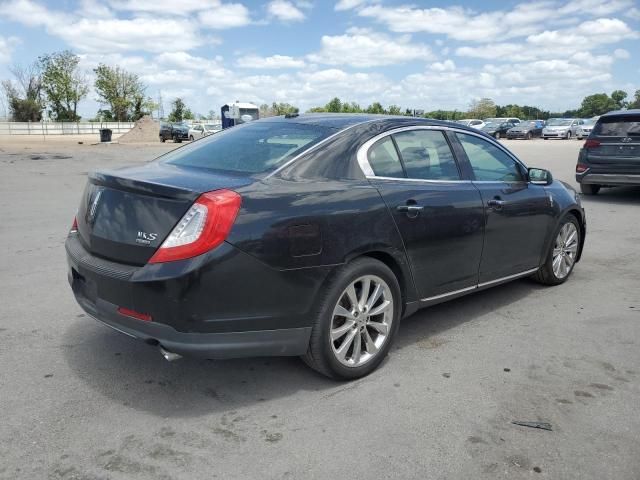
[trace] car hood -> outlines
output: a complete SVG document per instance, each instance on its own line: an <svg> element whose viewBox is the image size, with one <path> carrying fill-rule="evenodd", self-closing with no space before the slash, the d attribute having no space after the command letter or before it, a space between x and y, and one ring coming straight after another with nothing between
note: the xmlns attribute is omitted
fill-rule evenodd
<svg viewBox="0 0 640 480"><path fill-rule="evenodd" d="M566 130L570 128L569 126L547 126L546 125L545 130L549 130L553 131L558 130Z"/></svg>

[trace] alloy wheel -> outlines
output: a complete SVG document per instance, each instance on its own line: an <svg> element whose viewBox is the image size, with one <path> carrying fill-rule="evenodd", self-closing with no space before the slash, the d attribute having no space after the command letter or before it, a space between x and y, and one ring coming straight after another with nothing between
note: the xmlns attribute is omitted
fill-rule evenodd
<svg viewBox="0 0 640 480"><path fill-rule="evenodd" d="M576 227L574 223L568 221L560 230L557 236L553 253L552 267L555 276L559 279L563 279L568 276L575 262L577 256L579 235Z"/></svg>
<svg viewBox="0 0 640 480"><path fill-rule="evenodd" d="M391 290L388 284L380 277L373 275L365 275L350 283L340 296L334 309L329 332L331 347L336 359L342 364L349 367L358 367L368 362L378 354L390 336L392 323L394 316L394 304Z"/></svg>

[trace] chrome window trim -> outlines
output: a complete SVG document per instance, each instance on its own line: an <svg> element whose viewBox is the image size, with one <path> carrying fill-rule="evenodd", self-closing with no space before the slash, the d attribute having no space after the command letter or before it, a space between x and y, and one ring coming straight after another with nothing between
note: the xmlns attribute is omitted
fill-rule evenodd
<svg viewBox="0 0 640 480"><path fill-rule="evenodd" d="M470 135L477 137L484 140L500 149L525 170L529 171L525 164L516 157L503 146L492 138L478 133L450 126L434 125L413 125L393 129L379 134L366 141L359 149L357 153L357 161L363 173L367 179L378 180L389 180L434 183L478 183L486 181L466 180L462 179L458 180L439 180L376 176L368 160L368 152L372 145L384 138L388 136L406 131L419 130L425 130L448 131ZM506 183L498 181L491 181L491 183ZM455 152L452 152L455 158Z"/></svg>
<svg viewBox="0 0 640 480"><path fill-rule="evenodd" d="M303 156L326 143L337 136L351 129L365 124L382 120L383 119L376 118L365 121L353 124L341 129L305 150L294 157L261 179L265 180L270 178L289 166Z"/></svg>
<svg viewBox="0 0 640 480"><path fill-rule="evenodd" d="M476 290L495 284L512 280L532 274L539 270L539 266L522 272L503 277L486 282L476 284L475 286L467 287L462 289L449 292L430 297L424 298L419 301L423 302L427 302L436 300L452 296L459 294Z"/></svg>

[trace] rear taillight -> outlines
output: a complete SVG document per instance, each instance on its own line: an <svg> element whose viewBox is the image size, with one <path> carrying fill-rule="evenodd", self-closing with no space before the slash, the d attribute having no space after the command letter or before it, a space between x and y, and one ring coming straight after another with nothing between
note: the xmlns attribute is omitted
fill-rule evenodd
<svg viewBox="0 0 640 480"><path fill-rule="evenodd" d="M69 233L77 233L78 229L77 217L75 215L74 217L71 228Z"/></svg>
<svg viewBox="0 0 640 480"><path fill-rule="evenodd" d="M587 139L584 144L584 148L588 148L586 149L592 148L596 148L600 146L601 144L601 142L597 140L593 139Z"/></svg>
<svg viewBox="0 0 640 480"><path fill-rule="evenodd" d="M191 258L202 254L220 245L227 237L235 220L241 204L241 196L235 192L228 190L218 190L202 194L195 202L170 233L148 263L160 263Z"/></svg>
<svg viewBox="0 0 640 480"><path fill-rule="evenodd" d="M576 166L576 173L583 173L588 170L589 167L587 165L581 164L578 163Z"/></svg>

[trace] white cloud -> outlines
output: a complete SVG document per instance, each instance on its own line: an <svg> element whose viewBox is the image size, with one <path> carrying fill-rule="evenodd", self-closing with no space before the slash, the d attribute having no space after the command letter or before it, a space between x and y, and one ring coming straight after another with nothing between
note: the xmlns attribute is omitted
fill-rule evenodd
<svg viewBox="0 0 640 480"><path fill-rule="evenodd" d="M20 43L20 39L14 36L6 37L0 35L0 64L7 63L11 60L13 50L16 45Z"/></svg>
<svg viewBox="0 0 640 480"><path fill-rule="evenodd" d="M236 3L229 3L227 4L221 4L213 8L204 10L199 13L198 17L202 25L209 28L219 30L240 27L247 25L251 23L250 12L244 5Z"/></svg>
<svg viewBox="0 0 640 480"><path fill-rule="evenodd" d="M384 34L364 29L349 29L345 35L330 36L326 35L321 38L322 47L320 51L308 56L311 61L331 65L348 65L356 67L372 67L404 63L417 60L428 60L433 59L433 55L429 47L423 44L412 44L410 36L406 35L394 38Z"/></svg>
<svg viewBox="0 0 640 480"><path fill-rule="evenodd" d="M627 50L619 48L615 49L613 53L615 58L620 59L628 59L630 58L630 54Z"/></svg>
<svg viewBox="0 0 640 480"><path fill-rule="evenodd" d="M349 10L355 8L364 4L367 3L367 0L339 0L336 4L334 8L336 11L340 11Z"/></svg>
<svg viewBox="0 0 640 480"><path fill-rule="evenodd" d="M256 55L247 55L237 59L236 65L242 68L266 69L300 68L305 66L305 62L302 60L294 58L290 56L279 55L275 55L267 57L263 57Z"/></svg>
<svg viewBox="0 0 640 480"><path fill-rule="evenodd" d="M167 32L180 32L180 34L171 38L171 48L178 50L188 50L201 44L203 38L198 35L196 25L188 19L137 17L129 19L76 17L72 15L51 10L31 0L14 0L0 5L0 12L8 19L33 27L45 27L48 33L62 39L78 51L96 51L115 52L132 50L165 51L167 46Z"/></svg>
<svg viewBox="0 0 640 480"><path fill-rule="evenodd" d="M444 71L452 71L456 69L455 63L452 60L448 59L443 62L436 62L431 64L430 67L431 70L443 72Z"/></svg>
<svg viewBox="0 0 640 480"><path fill-rule="evenodd" d="M640 9L636 7L634 7L630 9L625 13L625 16L634 20L640 20Z"/></svg>
<svg viewBox="0 0 640 480"><path fill-rule="evenodd" d="M267 11L269 15L285 22L295 22L305 20L305 14L291 2L286 0L272 0L267 6Z"/></svg>
<svg viewBox="0 0 640 480"><path fill-rule="evenodd" d="M610 15L611 14L632 7L634 3L633 0L609 0L605 1L599 0L572 0L557 10L559 15L564 15L576 13L583 13L594 16Z"/></svg>

